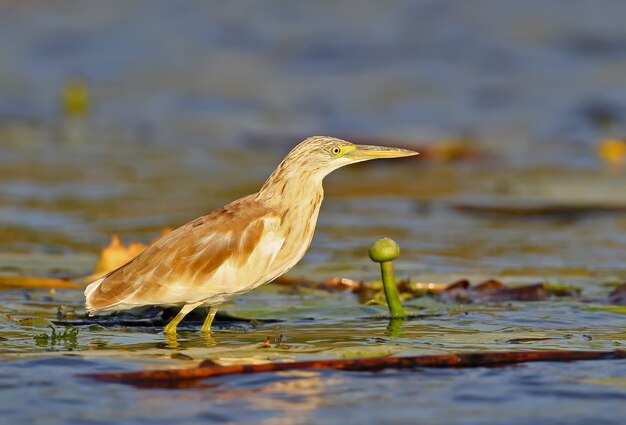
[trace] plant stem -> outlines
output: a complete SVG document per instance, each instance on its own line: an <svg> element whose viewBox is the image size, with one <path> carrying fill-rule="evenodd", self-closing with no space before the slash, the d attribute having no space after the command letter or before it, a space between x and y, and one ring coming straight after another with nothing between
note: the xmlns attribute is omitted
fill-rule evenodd
<svg viewBox="0 0 626 425"><path fill-rule="evenodd" d="M396 285L392 262L390 261L380 262L381 268L381 272L384 290L388 305L389 310L392 318L404 318L405 314Z"/></svg>

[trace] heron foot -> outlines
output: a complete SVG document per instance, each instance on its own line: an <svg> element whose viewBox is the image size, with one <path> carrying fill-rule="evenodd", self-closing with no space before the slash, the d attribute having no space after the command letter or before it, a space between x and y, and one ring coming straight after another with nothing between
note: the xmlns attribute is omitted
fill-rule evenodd
<svg viewBox="0 0 626 425"><path fill-rule="evenodd" d="M183 306L179 312L164 328L164 333L167 335L176 335L177 331L177 326L183 319L187 314L200 305L200 303L196 303L192 304L187 304Z"/></svg>
<svg viewBox="0 0 626 425"><path fill-rule="evenodd" d="M206 318L201 328L201 332L206 334L210 334L211 332L211 326L216 314L218 310L217 306L213 307L210 307Z"/></svg>
<svg viewBox="0 0 626 425"><path fill-rule="evenodd" d="M164 328L164 333L165 335L174 336L177 334L177 326L180 321L182 318L180 320L176 320L176 318L175 318L167 324Z"/></svg>

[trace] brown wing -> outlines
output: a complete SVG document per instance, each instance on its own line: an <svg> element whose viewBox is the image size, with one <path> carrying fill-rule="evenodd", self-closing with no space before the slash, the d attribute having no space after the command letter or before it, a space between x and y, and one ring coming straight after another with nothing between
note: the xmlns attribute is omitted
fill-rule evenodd
<svg viewBox="0 0 626 425"><path fill-rule="evenodd" d="M230 258L237 264L244 263L263 235L266 220L274 216L271 210L254 201L254 195L250 195L182 226L157 240L131 261L92 284L85 290L87 309L92 310L111 310L129 308L134 306L156 304L165 305L169 303L167 299L168 285L182 279L187 279L186 285L194 286L195 281L204 281Z"/></svg>

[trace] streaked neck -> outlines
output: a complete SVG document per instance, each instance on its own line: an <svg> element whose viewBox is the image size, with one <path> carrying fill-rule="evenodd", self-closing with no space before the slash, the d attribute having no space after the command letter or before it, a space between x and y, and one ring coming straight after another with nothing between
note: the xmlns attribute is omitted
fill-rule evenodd
<svg viewBox="0 0 626 425"><path fill-rule="evenodd" d="M304 203L310 203L313 199L320 203L323 196L323 189L322 184L323 176L319 173L313 173L301 170L294 170L290 167L285 167L283 162L279 166L270 176L257 194L257 200L267 206L279 209L292 209Z"/></svg>

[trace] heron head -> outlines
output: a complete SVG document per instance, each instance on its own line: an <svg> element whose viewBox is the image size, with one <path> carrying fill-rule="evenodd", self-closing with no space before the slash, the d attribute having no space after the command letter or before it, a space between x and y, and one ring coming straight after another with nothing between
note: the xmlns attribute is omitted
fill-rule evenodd
<svg viewBox="0 0 626 425"><path fill-rule="evenodd" d="M418 153L410 150L390 147L354 144L350 142L336 138L325 136L313 136L303 141L290 152L283 162L286 167L292 167L302 172L306 171L319 174L322 178L331 172L346 165L374 159L403 157L417 155Z"/></svg>

